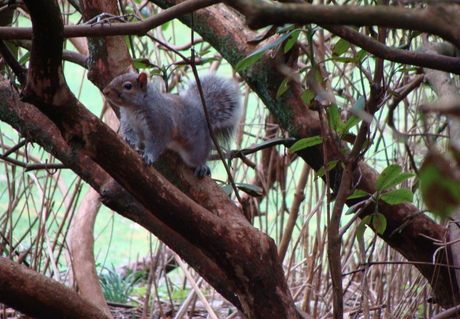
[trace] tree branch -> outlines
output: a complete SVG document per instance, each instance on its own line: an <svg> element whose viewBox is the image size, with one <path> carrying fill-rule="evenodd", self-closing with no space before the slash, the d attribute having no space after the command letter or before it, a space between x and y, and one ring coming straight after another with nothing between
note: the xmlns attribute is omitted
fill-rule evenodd
<svg viewBox="0 0 460 319"><path fill-rule="evenodd" d="M358 32L347 26L321 25L331 32L369 52L375 56L383 59L399 63L431 68L460 75L460 59L454 56L445 54L444 55L436 54L429 52L402 50L387 46L380 42L359 32Z"/></svg>
<svg viewBox="0 0 460 319"><path fill-rule="evenodd" d="M4 257L0 257L0 297L0 301L35 318L54 318L58 319L71 318L79 318L110 319L92 303L82 298L75 292L52 279L16 263Z"/></svg>
<svg viewBox="0 0 460 319"><path fill-rule="evenodd" d="M221 0L192 0L183 2L174 7L159 13L141 22L127 23L115 23L103 22L85 25L70 25L64 27L63 34L63 38L82 37L111 36L120 35L137 35L142 36L152 29L161 25L169 21L189 13L221 2ZM0 39L6 40L15 39L32 39L32 28L26 27L2 27L0 30Z"/></svg>
<svg viewBox="0 0 460 319"><path fill-rule="evenodd" d="M411 30L430 33L441 37L460 47L460 35L459 31L460 21L459 5L450 3L434 4L422 9L412 9L401 7L379 5L375 6L329 5L317 5L290 3L271 3L258 0L227 0L226 3L245 15L249 28L256 29L270 25L281 25L286 23L307 24L313 23L318 24L372 26L376 26Z"/></svg>

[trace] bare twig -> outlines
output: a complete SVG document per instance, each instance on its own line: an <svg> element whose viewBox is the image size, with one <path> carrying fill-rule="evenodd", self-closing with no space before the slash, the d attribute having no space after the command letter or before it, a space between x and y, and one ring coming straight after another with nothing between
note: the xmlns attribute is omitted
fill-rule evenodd
<svg viewBox="0 0 460 319"><path fill-rule="evenodd" d="M80 25L66 26L64 29L63 34L63 38L82 37L107 36L122 35L145 35L148 31L173 19L202 8L219 3L221 0L195 0L184 2L149 18L141 22L127 23L123 23L87 25ZM2 27L0 30L0 39L6 40L13 39L31 39L32 35L32 29L27 27Z"/></svg>

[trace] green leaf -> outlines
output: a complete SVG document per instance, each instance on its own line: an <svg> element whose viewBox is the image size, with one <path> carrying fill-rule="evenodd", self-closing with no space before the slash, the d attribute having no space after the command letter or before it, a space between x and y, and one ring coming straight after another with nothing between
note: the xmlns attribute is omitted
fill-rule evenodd
<svg viewBox="0 0 460 319"><path fill-rule="evenodd" d="M301 95L301 98L304 103L308 106L310 105L311 101L312 100L314 99L316 95L314 91L310 89L306 89Z"/></svg>
<svg viewBox="0 0 460 319"><path fill-rule="evenodd" d="M372 224L374 229L377 233L382 235L385 231L387 227L387 222L386 218L383 214L379 213L378 213L371 215L372 217Z"/></svg>
<svg viewBox="0 0 460 319"><path fill-rule="evenodd" d="M265 50L262 50L260 49L252 53L238 63L235 67L235 71L238 72L250 66L259 60L267 49L261 48Z"/></svg>
<svg viewBox="0 0 460 319"><path fill-rule="evenodd" d="M328 171L329 171L335 167L338 163L339 162L338 160L334 160L327 163ZM322 177L325 173L325 166L322 166L316 173L316 178Z"/></svg>
<svg viewBox="0 0 460 319"><path fill-rule="evenodd" d="M337 57L341 55L346 52L349 48L350 47L350 43L347 41L343 39L339 39L332 49L332 55Z"/></svg>
<svg viewBox="0 0 460 319"><path fill-rule="evenodd" d="M258 49L250 54L239 62L235 67L235 71L237 72L241 71L250 66L260 59L263 54L268 50L280 44L290 37L294 31L292 31L285 34L272 43L270 43L263 47Z"/></svg>
<svg viewBox="0 0 460 319"><path fill-rule="evenodd" d="M388 189L394 187L398 185L404 181L414 176L414 174L408 173L402 173L397 176L396 176L392 182L387 185L386 189Z"/></svg>
<svg viewBox="0 0 460 319"><path fill-rule="evenodd" d="M356 189L347 199L353 199L365 197L371 196L372 195L363 190Z"/></svg>
<svg viewBox="0 0 460 319"><path fill-rule="evenodd" d="M429 210L435 214L444 218L448 217L460 204L460 186L453 173L448 161L439 154L431 152L425 159L420 170L419 176L420 178L420 189L424 203L425 203Z"/></svg>
<svg viewBox="0 0 460 319"><path fill-rule="evenodd" d="M387 222L386 218L383 214L379 213L375 213L375 214L368 215L363 218L357 228L356 236L359 242L363 239L364 233L366 229L366 225L372 226L375 232L379 234L383 234L385 231L387 227Z"/></svg>
<svg viewBox="0 0 460 319"><path fill-rule="evenodd" d="M282 82L279 87L276 94L276 98L278 99L281 95L285 93L289 86L288 85L292 78L286 77Z"/></svg>
<svg viewBox="0 0 460 319"><path fill-rule="evenodd" d="M388 90L388 92L387 90L388 94L393 96L397 98L400 98L401 96L402 95L397 92L392 90Z"/></svg>
<svg viewBox="0 0 460 319"><path fill-rule="evenodd" d="M356 53L356 60L360 62L361 61L367 56L369 55L369 52L368 52L364 50L360 50L360 51Z"/></svg>
<svg viewBox="0 0 460 319"><path fill-rule="evenodd" d="M391 191L385 193L380 196L380 199L389 204L394 205L399 204L405 202L412 202L413 200L413 194L410 190L403 188Z"/></svg>
<svg viewBox="0 0 460 319"><path fill-rule="evenodd" d="M396 164L392 164L385 168L379 176L376 183L376 190L380 192L385 190L389 188L388 184L389 185L392 185L394 180L400 175L402 170L401 166L400 166Z"/></svg>
<svg viewBox="0 0 460 319"><path fill-rule="evenodd" d="M295 152L306 148L309 147L320 144L324 141L323 140L321 136L312 136L314 137L305 138L298 141L291 146L290 149L291 152Z"/></svg>
<svg viewBox="0 0 460 319"><path fill-rule="evenodd" d="M350 215L354 214L356 209L355 210L356 206L352 206L348 208L345 214L346 215Z"/></svg>
<svg viewBox="0 0 460 319"><path fill-rule="evenodd" d="M143 58L139 58L137 59L133 59L133 64L136 69L145 69L157 67L148 60L150 59Z"/></svg>
<svg viewBox="0 0 460 319"><path fill-rule="evenodd" d="M18 62L22 65L29 61L30 57L30 51L27 51L20 59Z"/></svg>
<svg viewBox="0 0 460 319"><path fill-rule="evenodd" d="M365 226L368 225L370 223L372 218L371 215L366 215L361 221L357 228L356 235L356 237L358 241L362 241L364 234L365 231L367 227Z"/></svg>
<svg viewBox="0 0 460 319"><path fill-rule="evenodd" d="M272 36L276 33L277 28L273 26L269 26L260 32L259 34L252 38L247 41L248 44L257 44L263 41ZM281 33L279 30L278 32Z"/></svg>
<svg viewBox="0 0 460 319"><path fill-rule="evenodd" d="M329 118L330 125L333 130L336 131L339 125L340 121L340 114L337 105L333 104L326 110L328 110Z"/></svg>
<svg viewBox="0 0 460 319"><path fill-rule="evenodd" d="M339 124L336 131L339 133L346 133L352 128L358 124L361 120L361 119L354 116L352 116L344 123L339 123Z"/></svg>
<svg viewBox="0 0 460 319"><path fill-rule="evenodd" d="M222 187L222 189L226 194L230 196L232 194L233 190L232 186L230 185L226 185Z"/></svg>
<svg viewBox="0 0 460 319"><path fill-rule="evenodd" d="M287 24L283 26L282 26L277 29L277 32L281 34L286 32L291 31L295 29L295 24Z"/></svg>
<svg viewBox="0 0 460 319"><path fill-rule="evenodd" d="M408 43L404 43L404 44L397 46L396 49L403 50L408 50L406 49L410 48L410 44Z"/></svg>
<svg viewBox="0 0 460 319"><path fill-rule="evenodd" d="M244 192L253 197L259 197L264 195L264 193L263 188L260 187L255 185L243 183L236 183L237 188Z"/></svg>
<svg viewBox="0 0 460 319"><path fill-rule="evenodd" d="M288 51L293 47L297 40L299 36L301 30L294 30L291 35L286 42L284 48L284 53L290 52Z"/></svg>

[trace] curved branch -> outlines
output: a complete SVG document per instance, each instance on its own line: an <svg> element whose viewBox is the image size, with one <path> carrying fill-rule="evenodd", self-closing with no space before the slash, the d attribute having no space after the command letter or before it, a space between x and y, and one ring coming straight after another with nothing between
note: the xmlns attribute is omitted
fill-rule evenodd
<svg viewBox="0 0 460 319"><path fill-rule="evenodd" d="M0 296L0 300L12 307L35 318L54 318L58 319L71 318L80 318L109 319L106 315L90 302L81 297L76 293L55 280L40 274L24 266L18 264L4 257L0 257Z"/></svg>
<svg viewBox="0 0 460 319"><path fill-rule="evenodd" d="M70 239L70 251L72 255L74 276L81 295L92 302L94 304L109 317L112 317L109 309L96 273L96 264L94 256L94 224L101 205L99 198L99 194L91 187L86 193L78 209L74 219L71 225L71 234L68 238Z"/></svg>
<svg viewBox="0 0 460 319"><path fill-rule="evenodd" d="M159 13L141 22L125 23L116 23L112 24L108 22L104 22L85 25L70 25L64 27L63 34L63 38L82 37L109 36L122 35L137 35L142 36L152 29L161 25L169 21L189 13L221 2L221 0L193 0L182 2L174 7ZM32 28L26 27L0 27L0 39L8 40L13 39L32 39ZM45 12L42 17L48 17Z"/></svg>
<svg viewBox="0 0 460 319"><path fill-rule="evenodd" d="M0 40L0 53L5 61L11 68L17 77L20 83L23 85L26 83L26 77L27 71L16 59L9 48L5 43L5 42Z"/></svg>
<svg viewBox="0 0 460 319"><path fill-rule="evenodd" d="M62 55L63 60L79 65L82 67L87 68L87 55L74 51L64 49ZM25 40L13 40L11 42L18 46L30 51L31 49L31 41ZM9 61L8 63L13 70L14 70L13 66ZM3 55L2 51L0 53Z"/></svg>
<svg viewBox="0 0 460 319"><path fill-rule="evenodd" d="M460 59L450 54L444 53L444 55L435 54L431 52L419 51L408 51L389 47L374 39L354 30L350 27L344 26L321 25L326 29L333 33L371 53L377 57L394 62L430 68L452 73L460 75Z"/></svg>
<svg viewBox="0 0 460 319"><path fill-rule="evenodd" d="M458 32L460 25L459 5L445 3L438 5L432 5L424 9L411 9L400 7L377 5L379 6L356 6L348 5L340 6L300 4L294 3L270 3L259 0L226 0L225 2L245 15L249 27L256 29L270 25L281 25L287 23L308 24L313 23L317 24L375 26L404 29L425 32L440 36L460 47L460 33Z"/></svg>

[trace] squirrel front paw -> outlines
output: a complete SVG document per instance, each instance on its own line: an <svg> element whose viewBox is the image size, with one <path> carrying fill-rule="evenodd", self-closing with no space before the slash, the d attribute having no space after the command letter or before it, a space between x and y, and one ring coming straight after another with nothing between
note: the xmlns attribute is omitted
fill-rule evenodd
<svg viewBox="0 0 460 319"><path fill-rule="evenodd" d="M144 151L144 154L142 156L146 165L150 166L154 163L156 159L154 155L150 153Z"/></svg>
<svg viewBox="0 0 460 319"><path fill-rule="evenodd" d="M204 176L212 174L211 173L211 171L209 167L206 164L196 167L195 172L195 176L200 177L198 178L203 178Z"/></svg>

